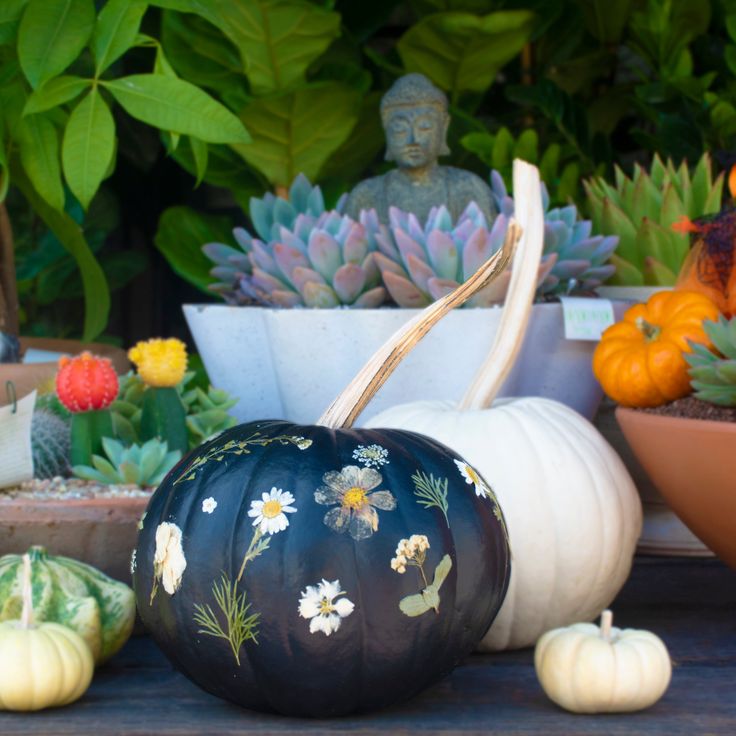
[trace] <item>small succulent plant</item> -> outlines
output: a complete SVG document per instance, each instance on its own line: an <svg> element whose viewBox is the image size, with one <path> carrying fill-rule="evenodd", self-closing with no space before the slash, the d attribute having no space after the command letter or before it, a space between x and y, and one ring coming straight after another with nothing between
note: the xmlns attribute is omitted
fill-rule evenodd
<svg viewBox="0 0 736 736"><path fill-rule="evenodd" d="M702 345L691 343L694 352L684 355L690 366L691 384L695 392L695 397L710 403L726 406L736 406L736 316L728 320L722 316L716 321L705 321L703 326L715 349L710 349Z"/></svg>
<svg viewBox="0 0 736 736"><path fill-rule="evenodd" d="M549 197L546 186L542 183L542 195L545 227L542 264L551 262L551 267L538 287L537 298L562 294L592 291L616 273L616 267L609 262L620 241L616 235L592 235L593 223L589 220L581 220L575 204L549 210ZM491 173L492 192L499 212L509 217L514 214L514 201L507 191L502 177L496 170Z"/></svg>
<svg viewBox="0 0 736 736"><path fill-rule="evenodd" d="M120 441L106 437L102 442L106 458L96 455L92 456L92 467L81 465L72 467L73 474L80 478L105 484L134 484L141 487L157 486L181 458L181 453L177 450L169 452L167 443L152 439L142 445L135 444L127 447Z"/></svg>
<svg viewBox="0 0 736 736"><path fill-rule="evenodd" d="M71 433L70 422L48 409L36 408L32 416L31 435L31 443L34 472L34 477L41 479L50 479L58 476L67 477L70 471L69 460L71 445Z"/></svg>
<svg viewBox="0 0 736 736"><path fill-rule="evenodd" d="M584 184L595 231L616 233L620 237L619 247L611 259L616 267L616 275L609 282L621 285L640 285L673 286L689 249L689 239L685 232L673 230L672 226L684 218L691 220L720 211L724 176L713 178L711 160L706 152L691 174L685 161L677 169L669 159L666 164L655 154L649 173L638 164L634 166L633 176L629 178L617 167L615 171L615 186L610 184L601 177L588 180Z"/></svg>
<svg viewBox="0 0 736 736"><path fill-rule="evenodd" d="M238 398L232 398L227 391L210 386L205 393L199 386L184 393L182 399L187 411L186 424L189 436L189 445L191 449L211 439L223 431L236 425L237 420L227 412L238 402Z"/></svg>

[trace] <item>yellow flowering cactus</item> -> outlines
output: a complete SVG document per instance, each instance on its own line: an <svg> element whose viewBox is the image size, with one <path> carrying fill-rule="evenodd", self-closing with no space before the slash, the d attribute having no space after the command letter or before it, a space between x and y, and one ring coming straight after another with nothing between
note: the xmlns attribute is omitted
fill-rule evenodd
<svg viewBox="0 0 736 736"><path fill-rule="evenodd" d="M162 388L167 387L175 387L184 377L187 367L187 353L185 343L175 338L164 339L154 338L147 341L138 342L128 353L129 359L136 365L137 371L142 380L150 387Z"/></svg>
<svg viewBox="0 0 736 736"><path fill-rule="evenodd" d="M175 338L164 339L156 338L137 343L128 353L128 357L136 366L138 374L147 387L143 397L141 420L141 439L145 441L155 439L166 442L168 451L180 450L183 456L188 451L188 438L186 426L186 411L176 387L183 379L187 366L187 353L185 343Z"/></svg>

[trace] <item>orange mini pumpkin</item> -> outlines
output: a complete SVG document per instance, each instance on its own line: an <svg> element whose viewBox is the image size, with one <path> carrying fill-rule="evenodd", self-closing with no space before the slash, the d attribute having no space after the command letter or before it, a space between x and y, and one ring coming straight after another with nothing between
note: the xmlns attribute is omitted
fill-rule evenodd
<svg viewBox="0 0 736 736"><path fill-rule="evenodd" d="M692 351L688 341L709 345L709 340L701 325L705 319L715 320L719 313L717 306L707 297L699 293L679 291L663 291L655 294L644 304L637 304L627 310L622 320L605 330L593 356L593 372L608 396L622 405L633 407L654 407L685 396L691 392L688 365L682 354Z"/></svg>

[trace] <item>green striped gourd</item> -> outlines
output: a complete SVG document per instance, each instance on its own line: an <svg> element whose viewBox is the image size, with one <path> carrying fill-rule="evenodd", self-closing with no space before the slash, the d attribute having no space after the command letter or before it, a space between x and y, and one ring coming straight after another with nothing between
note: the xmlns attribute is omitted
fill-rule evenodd
<svg viewBox="0 0 736 736"><path fill-rule="evenodd" d="M31 560L34 617L37 622L54 622L71 628L82 637L90 648L96 665L105 661L119 650L131 635L135 614L134 592L126 585L110 578L91 566L67 557L49 555L42 546L32 546L28 553ZM22 608L23 555L6 555L0 558L0 622L19 618Z"/></svg>

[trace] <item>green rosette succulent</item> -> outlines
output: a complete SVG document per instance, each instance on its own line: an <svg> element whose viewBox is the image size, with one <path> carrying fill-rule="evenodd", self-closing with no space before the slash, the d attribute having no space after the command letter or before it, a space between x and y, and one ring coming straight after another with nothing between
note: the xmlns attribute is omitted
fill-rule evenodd
<svg viewBox="0 0 736 736"><path fill-rule="evenodd" d="M137 444L127 446L116 440L107 437L102 440L103 449L107 457L92 455L92 466L80 465L73 466L72 471L76 477L104 484L131 484L143 487L151 487L159 485L166 475L181 458L182 454L179 450L168 451L167 443L154 438L141 445Z"/></svg>
<svg viewBox="0 0 736 736"><path fill-rule="evenodd" d="M68 627L80 635L89 646L96 664L106 661L122 647L132 632L135 616L135 601L133 592L128 586L105 575L94 567L67 557L49 555L42 546L33 546L28 552L30 558L34 617L37 622L54 622ZM0 558L0 621L20 619L22 607L23 555L6 555Z"/></svg>
<svg viewBox="0 0 736 736"><path fill-rule="evenodd" d="M603 177L596 177L583 183L585 189L594 229L617 234L620 240L617 252L610 257L617 270L608 283L619 285L632 285L673 286L690 248L688 233L672 229L673 225L684 218L692 220L718 212L721 206L724 176L721 172L714 180L710 155L705 153L691 174L686 161L676 168L670 159L665 164L656 154L648 172L636 163L631 179L619 168L615 168L615 184L611 185Z"/></svg>
<svg viewBox="0 0 736 736"><path fill-rule="evenodd" d="M736 316L728 320L722 315L717 322L706 320L703 324L704 330L712 343L713 349L691 342L692 352L684 355L690 366L689 372L695 397L699 399L713 404L736 407Z"/></svg>

